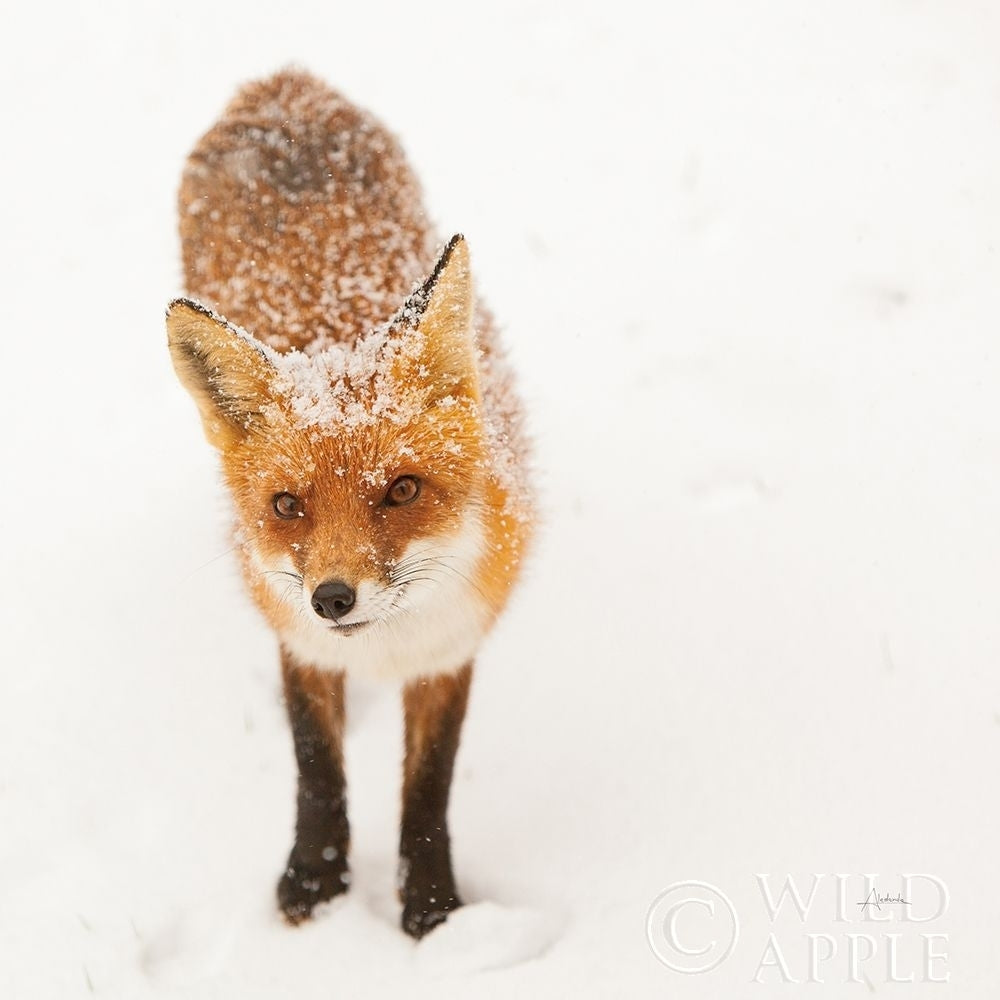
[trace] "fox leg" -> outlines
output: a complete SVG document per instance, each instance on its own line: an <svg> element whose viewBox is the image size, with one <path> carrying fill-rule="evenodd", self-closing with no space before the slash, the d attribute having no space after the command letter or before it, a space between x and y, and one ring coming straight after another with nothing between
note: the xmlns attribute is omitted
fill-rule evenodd
<svg viewBox="0 0 1000 1000"><path fill-rule="evenodd" d="M287 920L294 924L308 918L316 905L346 891L349 883L347 858L349 839L342 743L344 728L344 675L300 666L282 649L282 670L287 711L291 725L298 769L297 817L295 841L277 888L279 905Z"/></svg>
<svg viewBox="0 0 1000 1000"><path fill-rule="evenodd" d="M402 926L407 933L418 939L447 917L448 912L460 906L451 865L450 842L446 816L454 762L467 703L472 667L469 663L456 673L418 679L406 685L403 694L405 718L405 750L400 853L400 898L403 903Z"/></svg>

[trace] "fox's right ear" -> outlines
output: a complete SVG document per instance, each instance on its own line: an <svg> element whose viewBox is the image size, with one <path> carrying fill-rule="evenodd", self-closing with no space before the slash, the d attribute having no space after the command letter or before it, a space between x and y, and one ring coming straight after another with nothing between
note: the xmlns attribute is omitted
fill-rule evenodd
<svg viewBox="0 0 1000 1000"><path fill-rule="evenodd" d="M264 424L262 406L270 398L267 388L274 371L262 345L200 304L189 299L175 299L168 307L166 322L170 352L177 375L197 403L207 439L219 449L225 449Z"/></svg>

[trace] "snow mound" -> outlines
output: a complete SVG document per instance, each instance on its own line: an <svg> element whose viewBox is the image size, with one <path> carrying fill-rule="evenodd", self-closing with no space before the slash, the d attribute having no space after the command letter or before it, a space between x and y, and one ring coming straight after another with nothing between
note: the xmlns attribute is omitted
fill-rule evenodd
<svg viewBox="0 0 1000 1000"><path fill-rule="evenodd" d="M513 966L539 957L551 947L559 935L558 921L550 914L524 907L506 907L490 900L466 905L449 915L448 920L420 942L416 950L416 963L422 973L434 976L466 975L470 973Z"/></svg>

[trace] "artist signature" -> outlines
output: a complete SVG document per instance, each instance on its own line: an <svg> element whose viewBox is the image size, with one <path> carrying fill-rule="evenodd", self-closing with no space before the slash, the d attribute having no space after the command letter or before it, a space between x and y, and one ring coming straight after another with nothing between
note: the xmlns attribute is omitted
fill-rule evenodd
<svg viewBox="0 0 1000 1000"><path fill-rule="evenodd" d="M910 905L909 901L903 899L901 894L897 896L881 895L873 888L865 900L857 904L862 908L861 912L864 913L866 908L873 905L876 909L881 910L883 904L895 904Z"/></svg>

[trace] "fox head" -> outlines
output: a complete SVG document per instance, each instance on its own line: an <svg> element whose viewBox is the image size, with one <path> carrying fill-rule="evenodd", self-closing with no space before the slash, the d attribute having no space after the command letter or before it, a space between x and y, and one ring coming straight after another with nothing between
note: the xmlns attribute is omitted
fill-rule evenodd
<svg viewBox="0 0 1000 1000"><path fill-rule="evenodd" d="M307 664L339 670L359 665L381 672L416 674L460 667L472 654L493 616L474 580L486 541L481 509L488 490L485 429L481 413L478 354L473 334L473 299L466 244L458 235L448 244L429 278L388 324L351 345L336 345L316 354L276 352L197 303L181 298L170 305L167 318L169 345L177 374L198 405L207 439L218 449L236 513L238 538L251 592L291 653Z"/></svg>

